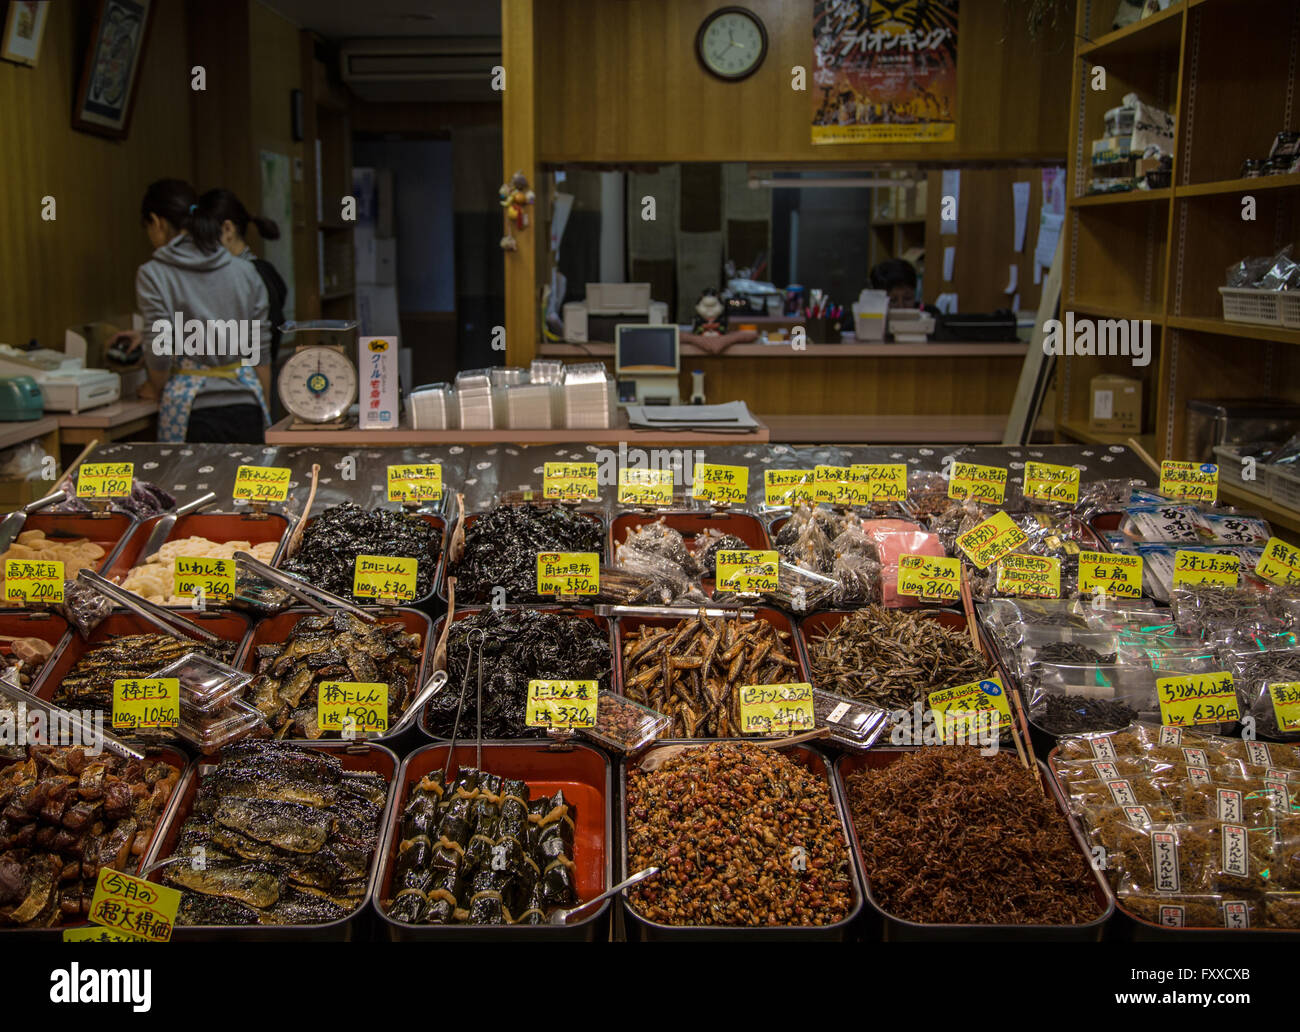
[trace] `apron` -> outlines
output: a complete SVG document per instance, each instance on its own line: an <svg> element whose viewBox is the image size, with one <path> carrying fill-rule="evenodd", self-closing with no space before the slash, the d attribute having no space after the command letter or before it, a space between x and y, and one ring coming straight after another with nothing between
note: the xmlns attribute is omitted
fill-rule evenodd
<svg viewBox="0 0 1300 1032"><path fill-rule="evenodd" d="M219 367L183 368L173 371L162 392L159 405L158 422L159 441L163 443L184 443L193 404L205 377L218 377L236 380L253 393L262 410L264 427L270 426L270 416L260 383L254 368L237 363Z"/></svg>

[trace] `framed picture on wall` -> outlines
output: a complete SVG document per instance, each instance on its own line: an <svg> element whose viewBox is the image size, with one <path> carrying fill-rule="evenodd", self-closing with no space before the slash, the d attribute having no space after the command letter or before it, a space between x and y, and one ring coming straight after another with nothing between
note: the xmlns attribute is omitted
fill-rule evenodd
<svg viewBox="0 0 1300 1032"><path fill-rule="evenodd" d="M147 38L152 0L100 0L95 24L82 73L73 120L73 128L118 139L127 137Z"/></svg>
<svg viewBox="0 0 1300 1032"><path fill-rule="evenodd" d="M12 0L8 4L0 50L0 58L16 63L35 67L38 58L45 25L52 0Z"/></svg>

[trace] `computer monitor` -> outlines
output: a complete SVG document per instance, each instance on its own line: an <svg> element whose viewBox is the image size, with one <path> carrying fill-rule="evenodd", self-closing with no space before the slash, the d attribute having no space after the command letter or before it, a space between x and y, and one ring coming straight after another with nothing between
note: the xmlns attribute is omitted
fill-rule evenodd
<svg viewBox="0 0 1300 1032"><path fill-rule="evenodd" d="M677 324L620 324L615 326L615 373L661 375L676 375L680 370L678 329Z"/></svg>

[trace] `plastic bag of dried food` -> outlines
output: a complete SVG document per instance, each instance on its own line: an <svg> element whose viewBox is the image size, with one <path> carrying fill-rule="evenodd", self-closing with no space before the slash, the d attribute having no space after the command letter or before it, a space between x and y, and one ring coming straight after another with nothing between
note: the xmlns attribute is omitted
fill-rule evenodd
<svg viewBox="0 0 1300 1032"><path fill-rule="evenodd" d="M1084 778L1069 782L1067 796L1076 812L1086 813L1111 807L1127 807L1134 806L1159 807L1168 804L1159 787L1139 774L1126 777L1110 778Z"/></svg>
<svg viewBox="0 0 1300 1032"><path fill-rule="evenodd" d="M1274 887L1290 889L1300 887L1291 882L1296 873L1285 860L1283 843L1276 841L1275 827L1250 828L1246 824L1214 820L1197 820L1180 825L1180 847L1192 854L1203 856L1207 872L1208 890L1238 897L1243 893L1257 894Z"/></svg>
<svg viewBox="0 0 1300 1032"><path fill-rule="evenodd" d="M1241 742L1245 756L1244 763L1248 772L1252 776L1263 777L1283 781L1292 781L1300 783L1300 749L1293 745L1276 742L1267 742L1256 740Z"/></svg>
<svg viewBox="0 0 1300 1032"><path fill-rule="evenodd" d="M819 574L829 574L835 555L831 541L839 533L834 519L829 513L800 507L794 511L778 532L774 542L782 558L792 564Z"/></svg>
<svg viewBox="0 0 1300 1032"><path fill-rule="evenodd" d="M953 502L950 508L929 519L929 530L938 536L947 555L960 555L956 541L958 537L972 529L997 512L997 507L971 501Z"/></svg>
<svg viewBox="0 0 1300 1032"><path fill-rule="evenodd" d="M1113 598L1101 595L1095 595L1087 600L1079 599L1079 610L1091 629L1135 632L1147 635L1165 634L1170 635L1178 633L1169 610L1146 600Z"/></svg>
<svg viewBox="0 0 1300 1032"><path fill-rule="evenodd" d="M1272 827L1280 816L1287 815L1286 805L1290 795L1284 791L1279 792L1261 779L1205 784L1189 780L1170 779L1161 783L1162 790L1178 810L1179 818L1186 821L1214 820L1247 825L1253 828Z"/></svg>
<svg viewBox="0 0 1300 1032"><path fill-rule="evenodd" d="M1224 656L1228 670L1233 676L1242 715L1254 718L1256 734L1264 737L1292 741L1300 740L1300 647L1275 649L1227 651Z"/></svg>
<svg viewBox="0 0 1300 1032"><path fill-rule="evenodd" d="M1086 524L1099 514L1122 511L1130 504L1133 488L1145 486L1144 481L1127 478L1116 478L1081 482L1077 504L1074 507L1075 515Z"/></svg>
<svg viewBox="0 0 1300 1032"><path fill-rule="evenodd" d="M1210 585L1179 586L1171 591L1170 608L1181 634L1225 645L1244 645L1253 643L1262 638L1270 638L1287 630L1285 620L1269 610L1266 594L1247 587L1234 588Z"/></svg>
<svg viewBox="0 0 1300 1032"><path fill-rule="evenodd" d="M1216 545L1263 546L1273 534L1269 523L1258 514L1234 509L1214 509L1202 508L1200 515L1208 531L1209 542Z"/></svg>
<svg viewBox="0 0 1300 1032"><path fill-rule="evenodd" d="M600 597L622 605L639 604L665 605L689 598L693 593L703 604L706 600L704 594L696 589L683 568L664 556L641 552L635 549L621 549L615 567L601 567Z"/></svg>
<svg viewBox="0 0 1300 1032"><path fill-rule="evenodd" d="M1050 735L1074 734L1079 732L1115 730L1130 725L1134 720L1151 713L1154 703L1152 694L1141 685L1125 686L1125 672L1119 667L1071 666L1056 664L1040 664L1033 668L1029 677L1021 683L1028 700L1029 719L1036 726Z"/></svg>
<svg viewBox="0 0 1300 1032"><path fill-rule="evenodd" d="M1060 781L1069 788L1077 781L1101 781L1121 779L1147 779L1149 772L1149 767L1144 758L1120 756L1113 760L1072 759L1067 760L1056 757L1052 759L1051 766Z"/></svg>
<svg viewBox="0 0 1300 1032"><path fill-rule="evenodd" d="M1152 740L1148 725L1135 722L1125 727L1111 731L1075 734L1060 738L1057 747L1057 754L1061 759L1112 760L1122 756L1141 756Z"/></svg>
<svg viewBox="0 0 1300 1032"><path fill-rule="evenodd" d="M1160 505L1138 505L1127 508L1121 521L1120 528L1125 535L1136 541L1195 544L1200 543L1209 533L1196 506L1188 504L1164 504Z"/></svg>
<svg viewBox="0 0 1300 1032"><path fill-rule="evenodd" d="M863 534L873 545L880 564L881 601L883 605L893 608L920 606L920 600L909 596L900 596L897 591L899 561L902 555L917 555L941 558L946 555L937 536L926 531L917 524L903 520L864 520L862 524Z"/></svg>
<svg viewBox="0 0 1300 1032"><path fill-rule="evenodd" d="M1261 921L1261 905L1253 900L1227 900L1218 894L1192 895L1152 894L1126 891L1118 896L1118 902L1123 909L1136 918L1167 928L1239 928L1256 927Z"/></svg>
<svg viewBox="0 0 1300 1032"><path fill-rule="evenodd" d="M113 608L112 602L102 594L75 581L67 580L64 584L64 602L55 608L78 632L83 639L88 640L99 625L111 615Z"/></svg>
<svg viewBox="0 0 1300 1032"><path fill-rule="evenodd" d="M630 528L625 540L616 547L615 564L621 564L621 554L626 550L662 557L689 572L693 567L693 562L681 533L666 525L665 519L661 519Z"/></svg>
<svg viewBox="0 0 1300 1032"><path fill-rule="evenodd" d="M834 577L817 573L802 566L781 560L778 566L778 592L764 594L763 598L781 607L797 613L814 611L839 604L840 584Z"/></svg>
<svg viewBox="0 0 1300 1032"><path fill-rule="evenodd" d="M915 518L922 518L934 515L947 509L952 502L948 497L948 481L941 473L923 470L912 470L908 474L907 511Z"/></svg>
<svg viewBox="0 0 1300 1032"><path fill-rule="evenodd" d="M881 565L871 551L851 550L838 553L832 567L831 576L836 583L836 605L866 603L880 603L882 598Z"/></svg>
<svg viewBox="0 0 1300 1032"><path fill-rule="evenodd" d="M1211 844L1206 830L1191 832L1192 825L1178 824L1143 826L1117 823L1109 826L1106 837L1099 842L1105 851L1103 862L1117 892L1144 894L1160 893L1201 895L1215 892L1218 884L1210 854Z"/></svg>

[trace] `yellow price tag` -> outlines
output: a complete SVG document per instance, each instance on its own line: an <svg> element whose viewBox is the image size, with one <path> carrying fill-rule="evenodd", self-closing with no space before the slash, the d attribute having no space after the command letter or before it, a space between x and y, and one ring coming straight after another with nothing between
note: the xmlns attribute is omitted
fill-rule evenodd
<svg viewBox="0 0 1300 1032"><path fill-rule="evenodd" d="M814 504L814 471L807 469L777 470L769 469L764 472L765 498L765 505L777 507L792 506L798 503Z"/></svg>
<svg viewBox="0 0 1300 1032"><path fill-rule="evenodd" d="M385 732L388 728L388 710L389 686L385 683L324 681L318 685L317 724L320 731L338 731L348 737L367 732Z"/></svg>
<svg viewBox="0 0 1300 1032"><path fill-rule="evenodd" d="M1142 594L1143 561L1140 556L1082 551L1079 555L1078 590L1081 594L1095 595L1098 590L1108 596L1118 598L1140 598Z"/></svg>
<svg viewBox="0 0 1300 1032"><path fill-rule="evenodd" d="M999 677L994 676L987 679L936 691L928 694L929 707L934 713L941 737L946 742L960 738L967 741L978 740L981 731L1001 730L1012 726L1013 722L1006 691Z"/></svg>
<svg viewBox="0 0 1300 1032"><path fill-rule="evenodd" d="M1268 689L1279 730L1285 732L1300 731L1300 682L1281 682L1269 684Z"/></svg>
<svg viewBox="0 0 1300 1032"><path fill-rule="evenodd" d="M897 464L855 464L850 467L850 483L854 488L855 504L869 504L879 502L898 502L905 501L907 496L907 464Z"/></svg>
<svg viewBox="0 0 1300 1032"><path fill-rule="evenodd" d="M117 729L154 729L175 728L179 722L179 680L175 678L128 678L114 680L112 687L112 728Z"/></svg>
<svg viewBox="0 0 1300 1032"><path fill-rule="evenodd" d="M1008 469L1001 467L986 466L971 463L957 462L951 466L948 495L951 499L980 501L998 504L1003 503L1008 476Z"/></svg>
<svg viewBox="0 0 1300 1032"><path fill-rule="evenodd" d="M108 462L104 463L83 463L78 467L77 476L76 496L80 498L95 499L124 498L130 495L132 489L134 464L130 462Z"/></svg>
<svg viewBox="0 0 1300 1032"><path fill-rule="evenodd" d="M896 582L897 594L915 596L928 601L949 601L960 598L960 580L961 566L960 559L911 554L902 554L899 559Z"/></svg>
<svg viewBox="0 0 1300 1032"><path fill-rule="evenodd" d="M1276 537L1270 537L1265 546L1254 572L1263 579L1280 586L1300 585L1300 550L1282 541Z"/></svg>
<svg viewBox="0 0 1300 1032"><path fill-rule="evenodd" d="M556 680L537 679L529 681L525 725L532 727L559 728L582 728L595 726L598 703L598 683L594 680Z"/></svg>
<svg viewBox="0 0 1300 1032"><path fill-rule="evenodd" d="M1060 598L1060 560L1056 558L1021 554L1011 554L1003 557L998 564L996 590L1006 595L1035 598Z"/></svg>
<svg viewBox="0 0 1300 1032"><path fill-rule="evenodd" d="M546 462L544 466L543 497L547 499L566 501L599 500L598 472L598 464L594 462Z"/></svg>
<svg viewBox="0 0 1300 1032"><path fill-rule="evenodd" d="M717 591L749 593L774 593L779 587L779 554L774 550L724 550L715 552L715 587Z"/></svg>
<svg viewBox="0 0 1300 1032"><path fill-rule="evenodd" d="M1161 715L1161 724L1183 726L1234 722L1240 718L1237 696L1231 674L1222 671L1213 673L1180 675L1155 679Z"/></svg>
<svg viewBox="0 0 1300 1032"><path fill-rule="evenodd" d="M252 501L275 502L282 502L286 500L293 470L287 467L275 467L242 465L237 468L232 498Z"/></svg>
<svg viewBox="0 0 1300 1032"><path fill-rule="evenodd" d="M976 567L983 569L1020 547L1028 540L1027 534L1005 512L1000 511L958 537L956 543Z"/></svg>
<svg viewBox="0 0 1300 1032"><path fill-rule="evenodd" d="M1069 504L1077 503L1080 484L1080 471L1075 467L1028 461L1025 465L1024 482L1024 496L1029 499Z"/></svg>
<svg viewBox="0 0 1300 1032"><path fill-rule="evenodd" d="M88 915L90 921L107 928L133 935L151 942L165 942L170 940L182 896L180 891L140 879L105 866L100 868Z"/></svg>
<svg viewBox="0 0 1300 1032"><path fill-rule="evenodd" d="M410 601L416 598L418 576L418 560L414 558L359 555L355 559L353 593L356 598L395 601Z"/></svg>
<svg viewBox="0 0 1300 1032"><path fill-rule="evenodd" d="M63 942L133 942L138 943L152 941L143 937L97 925L93 924L63 929L61 938Z"/></svg>
<svg viewBox="0 0 1300 1032"><path fill-rule="evenodd" d="M1238 586L1240 561L1237 557L1225 555L1180 550L1175 553L1175 566L1173 576L1173 586L1178 586L1207 584L1234 587Z"/></svg>
<svg viewBox="0 0 1300 1032"><path fill-rule="evenodd" d="M599 591L600 557L598 553L580 553L538 552L537 557L537 591L539 595L575 596L580 595L596 595Z"/></svg>
<svg viewBox="0 0 1300 1032"><path fill-rule="evenodd" d="M391 465L387 466L387 500L402 503L414 503L440 500L443 492L441 464L421 464Z"/></svg>
<svg viewBox="0 0 1300 1032"><path fill-rule="evenodd" d="M810 730L815 727L812 685L808 683L742 685L739 691L741 730L743 734L766 734Z"/></svg>
<svg viewBox="0 0 1300 1032"><path fill-rule="evenodd" d="M65 572L63 561L16 559L6 559L4 569L5 582L4 595L6 601L22 604L33 603L44 603L56 604L64 602L64 588Z"/></svg>
<svg viewBox="0 0 1300 1032"><path fill-rule="evenodd" d="M234 559L221 559L202 557L183 557L176 557L173 570L173 596L192 599L201 589L204 599L230 599L234 596L237 572Z"/></svg>
<svg viewBox="0 0 1300 1032"><path fill-rule="evenodd" d="M748 495L748 468L743 466L734 466L697 463L693 469L692 495L694 499L723 503L744 504Z"/></svg>
<svg viewBox="0 0 1300 1032"><path fill-rule="evenodd" d="M852 495L849 489L850 467L844 466L818 465L814 467L813 502L835 505L852 505Z"/></svg>
<svg viewBox="0 0 1300 1032"><path fill-rule="evenodd" d="M673 502L674 482L674 472L670 469L624 468L619 470L619 481L617 499L618 503L634 505L669 505Z"/></svg>
<svg viewBox="0 0 1300 1032"><path fill-rule="evenodd" d="M1161 464L1160 480L1158 489L1159 493L1171 499L1213 504L1217 500L1218 478L1218 466L1214 464L1163 460Z"/></svg>

